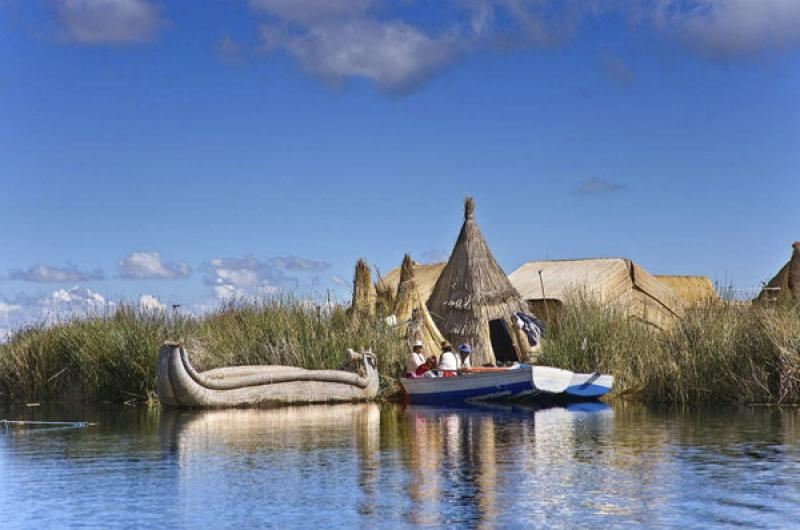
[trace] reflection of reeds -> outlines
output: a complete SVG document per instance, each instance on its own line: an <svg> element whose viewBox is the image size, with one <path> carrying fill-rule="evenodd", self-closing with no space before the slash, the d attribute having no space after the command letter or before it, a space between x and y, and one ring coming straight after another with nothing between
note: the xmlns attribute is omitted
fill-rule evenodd
<svg viewBox="0 0 800 530"><path fill-rule="evenodd" d="M234 302L226 304L202 318L170 316L163 313L141 312L125 307L108 316L74 320L57 326L33 326L15 333L8 343L0 345L0 400L105 400L112 401L143 400L152 395L155 384L156 353L164 339L180 340L186 343L193 361L200 370L232 365L263 364L279 364L315 368L334 368L340 363L347 348L372 350L377 354L380 372L386 382L402 369L402 343L396 332L375 318L350 319L343 308L320 308L290 298L257 303Z"/></svg>
<svg viewBox="0 0 800 530"><path fill-rule="evenodd" d="M800 402L800 305L747 305L713 304L690 310L672 329L661 331L629 318L614 308L586 297L578 296L563 308L557 321L548 332L539 363L581 371L600 371L614 374L616 391L635 395L652 402L688 403L693 402Z"/></svg>

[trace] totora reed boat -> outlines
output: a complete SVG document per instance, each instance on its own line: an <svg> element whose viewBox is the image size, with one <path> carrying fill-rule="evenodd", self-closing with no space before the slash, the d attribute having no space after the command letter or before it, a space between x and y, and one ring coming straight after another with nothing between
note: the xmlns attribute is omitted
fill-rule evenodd
<svg viewBox="0 0 800 530"><path fill-rule="evenodd" d="M348 350L348 357L337 370L314 370L285 366L242 366L221 368L198 372L193 368L182 345L175 343L165 343L159 351L157 365L157 392L160 402L166 406L192 408L261 407L289 404L351 402L373 400L377 394L379 382L376 357L371 353L358 353Z"/></svg>

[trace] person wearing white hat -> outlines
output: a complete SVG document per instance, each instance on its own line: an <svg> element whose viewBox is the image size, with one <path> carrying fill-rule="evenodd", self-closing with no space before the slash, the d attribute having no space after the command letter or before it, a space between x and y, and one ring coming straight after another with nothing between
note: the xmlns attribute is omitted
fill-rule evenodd
<svg viewBox="0 0 800 530"><path fill-rule="evenodd" d="M418 340L414 342L412 350L406 362L406 377L412 377L418 367L426 362L425 356L422 352L424 344Z"/></svg>

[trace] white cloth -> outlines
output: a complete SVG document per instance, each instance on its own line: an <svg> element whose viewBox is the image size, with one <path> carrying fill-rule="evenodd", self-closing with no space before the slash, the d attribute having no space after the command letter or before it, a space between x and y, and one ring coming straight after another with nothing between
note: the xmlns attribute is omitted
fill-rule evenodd
<svg viewBox="0 0 800 530"><path fill-rule="evenodd" d="M423 354L412 351L409 356L406 362L406 373L414 373L418 367L426 362L426 360Z"/></svg>
<svg viewBox="0 0 800 530"><path fill-rule="evenodd" d="M441 354L439 361L439 369L441 370L454 371L460 369L460 360L458 356L451 351L446 351Z"/></svg>

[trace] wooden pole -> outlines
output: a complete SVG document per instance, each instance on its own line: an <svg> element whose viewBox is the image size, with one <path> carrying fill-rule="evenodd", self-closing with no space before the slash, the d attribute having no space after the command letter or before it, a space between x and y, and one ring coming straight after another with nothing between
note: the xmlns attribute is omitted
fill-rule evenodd
<svg viewBox="0 0 800 530"><path fill-rule="evenodd" d="M549 313L547 301L543 280L542 270L540 269L538 272L542 293L542 297L544 302L545 312L545 317L549 324L551 323Z"/></svg>

